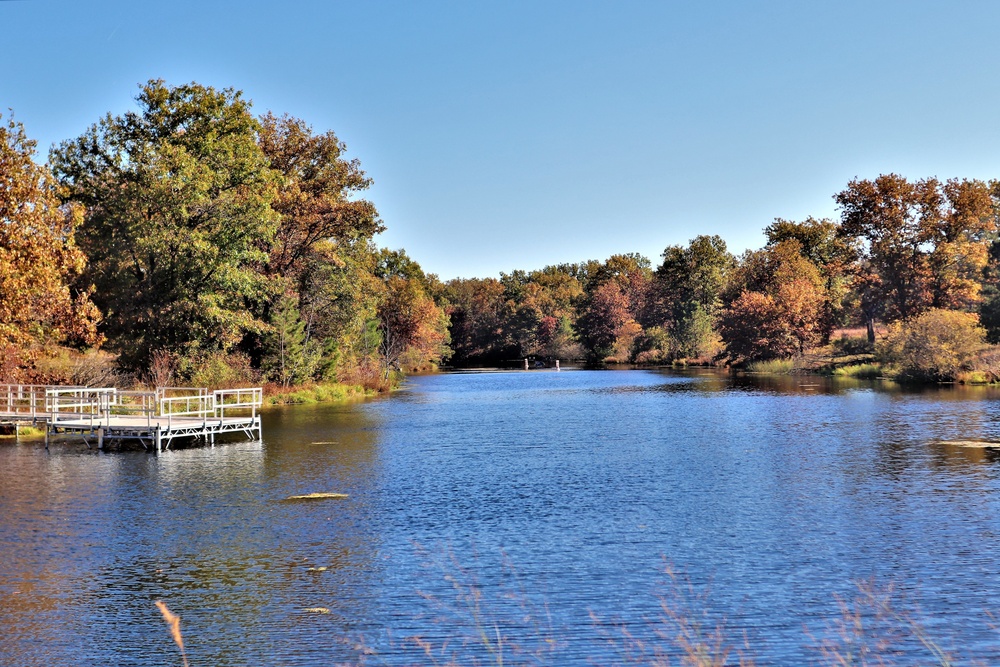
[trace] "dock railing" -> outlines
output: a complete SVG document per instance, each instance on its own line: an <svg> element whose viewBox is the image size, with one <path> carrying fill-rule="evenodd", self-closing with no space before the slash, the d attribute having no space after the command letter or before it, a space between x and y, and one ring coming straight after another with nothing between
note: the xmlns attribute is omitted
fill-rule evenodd
<svg viewBox="0 0 1000 667"><path fill-rule="evenodd" d="M121 390L110 387L83 387L24 385L0 385L0 418L14 421L37 420L46 423L46 445L49 433L83 432L97 435L99 448L105 437L135 437L133 429L143 426L147 433L154 433L158 443L162 432L166 438L206 435L213 443L215 434L240 430L260 433L260 418L258 411L264 401L262 388L223 389L214 391L196 387L166 387L153 390ZM120 433L133 433L129 436Z"/></svg>
<svg viewBox="0 0 1000 667"><path fill-rule="evenodd" d="M110 415L112 406L115 402L118 390L114 388L47 387L45 393L45 409L48 414L49 423L53 427L57 427L60 421L89 421L91 428L95 428L105 422Z"/></svg>
<svg viewBox="0 0 1000 667"><path fill-rule="evenodd" d="M214 414L215 409L214 402L214 396L210 394L205 395L181 396L159 398L158 402L159 408L159 415L164 417L175 416L201 416Z"/></svg>
<svg viewBox="0 0 1000 667"><path fill-rule="evenodd" d="M0 384L0 415L6 415L19 417L42 418L46 416L46 390L51 387L43 385L21 384Z"/></svg>
<svg viewBox="0 0 1000 667"><path fill-rule="evenodd" d="M216 416L224 420L226 411L236 411L245 412L249 410L252 418L257 418L257 409L262 406L263 399L262 388L243 388L235 389L216 390L214 393Z"/></svg>
<svg viewBox="0 0 1000 667"><path fill-rule="evenodd" d="M189 396L203 396L211 393L207 388L199 387L164 386L162 387L156 387L155 390L158 399L163 398L169 398Z"/></svg>
<svg viewBox="0 0 1000 667"><path fill-rule="evenodd" d="M109 411L108 416L136 417L145 418L147 426L151 426L153 418L158 414L158 393L154 391L132 390L118 390L115 395Z"/></svg>

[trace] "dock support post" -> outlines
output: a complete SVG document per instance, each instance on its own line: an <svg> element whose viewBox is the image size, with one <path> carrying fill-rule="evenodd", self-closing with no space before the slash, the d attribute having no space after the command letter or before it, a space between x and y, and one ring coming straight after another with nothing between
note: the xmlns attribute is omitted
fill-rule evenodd
<svg viewBox="0 0 1000 667"><path fill-rule="evenodd" d="M524 370L529 370L529 362L527 358L526 358L522 361L524 361Z"/></svg>
<svg viewBox="0 0 1000 667"><path fill-rule="evenodd" d="M560 362L557 358L555 361L555 367L556 371L559 371L560 369Z"/></svg>
<svg viewBox="0 0 1000 667"><path fill-rule="evenodd" d="M161 448L162 444L160 429L158 424L154 431L154 452L158 457L162 450Z"/></svg>
<svg viewBox="0 0 1000 667"><path fill-rule="evenodd" d="M15 421L14 423L15 433L15 442L19 444L19 422Z"/></svg>
<svg viewBox="0 0 1000 667"><path fill-rule="evenodd" d="M49 422L46 422L45 431L45 448L47 452L49 449L49 434L50 426Z"/></svg>
<svg viewBox="0 0 1000 667"><path fill-rule="evenodd" d="M98 447L99 451L104 449L104 428L100 427L97 431Z"/></svg>

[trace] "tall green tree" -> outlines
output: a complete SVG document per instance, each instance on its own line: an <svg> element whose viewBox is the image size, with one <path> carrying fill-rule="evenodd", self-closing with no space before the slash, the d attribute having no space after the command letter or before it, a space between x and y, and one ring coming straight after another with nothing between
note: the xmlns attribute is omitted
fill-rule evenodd
<svg viewBox="0 0 1000 667"><path fill-rule="evenodd" d="M297 306L298 300L296 294L286 294L279 299L273 311L271 326L264 338L265 353L262 369L269 378L287 387L294 384L299 384L313 380L322 358L322 350L318 342L310 336L305 323L301 318Z"/></svg>
<svg viewBox="0 0 1000 667"><path fill-rule="evenodd" d="M321 379L332 379L340 368L347 369L365 364L369 357L376 358L376 345L371 331L384 284L374 273L377 261L377 252L370 241L360 240L352 243L320 242L305 257L304 265L298 280L300 287L299 298L301 317L306 327L306 333L319 344L324 352L317 371Z"/></svg>
<svg viewBox="0 0 1000 667"><path fill-rule="evenodd" d="M318 134L302 120L285 115L279 117L269 112L260 118L259 143L272 168L281 173L280 183L271 206L280 217L276 233L268 242L269 261L261 269L275 285L283 285L285 293L297 294L302 326L311 351L322 350L313 374L318 380L335 377L338 366L358 366L372 352L366 323L374 318L379 289L372 289L378 282L373 273L377 259L371 238L385 229L373 204L360 196L372 183L361 169L359 160L345 158L346 147L332 131ZM262 316L273 330L261 336L248 336L241 346L257 356L269 354L275 339L273 333L286 329L284 296L263 304Z"/></svg>
<svg viewBox="0 0 1000 667"><path fill-rule="evenodd" d="M670 358L698 357L709 353L715 334L713 324L720 303L719 298L735 260L720 237L702 235L691 240L687 248L676 246L667 247L662 254L663 261L653 276L648 314L645 324L649 327L659 327L668 334L668 349L663 351Z"/></svg>
<svg viewBox="0 0 1000 667"><path fill-rule="evenodd" d="M260 125L240 93L231 89L218 90L193 83L172 87L157 79L141 87L137 109L118 116L107 115L80 137L62 144L52 151L53 169L67 189L69 202L81 204L85 211L78 242L90 260L83 282L96 285L95 301L106 315L101 329L126 366L142 367L156 350L229 349L249 331L261 330L260 303L272 294L272 286L258 270L266 262L279 219L270 206L280 179L257 142Z"/></svg>

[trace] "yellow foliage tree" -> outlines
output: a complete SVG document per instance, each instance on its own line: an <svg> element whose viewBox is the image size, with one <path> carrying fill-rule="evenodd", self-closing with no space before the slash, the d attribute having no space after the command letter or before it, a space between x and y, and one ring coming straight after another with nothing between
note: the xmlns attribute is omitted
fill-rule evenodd
<svg viewBox="0 0 1000 667"><path fill-rule="evenodd" d="M46 346L67 342L91 346L100 342L95 328L100 315L85 293L73 293L70 283L83 269L86 259L74 242L74 230L82 218L78 208L60 206L57 185L47 168L33 162L36 143L27 137L21 124L9 119L0 125L0 379L18 380Z"/></svg>
<svg viewBox="0 0 1000 667"><path fill-rule="evenodd" d="M931 309L915 318L890 325L885 339L881 341L877 349L882 360L897 367L904 377L935 380L953 380L961 371L969 369L978 352L985 346L986 332L981 326L977 314L941 309Z"/></svg>

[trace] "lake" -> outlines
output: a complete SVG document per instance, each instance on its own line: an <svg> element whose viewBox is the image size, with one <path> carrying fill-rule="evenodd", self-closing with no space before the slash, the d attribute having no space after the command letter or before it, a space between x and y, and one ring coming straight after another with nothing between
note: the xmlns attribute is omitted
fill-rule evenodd
<svg viewBox="0 0 1000 667"><path fill-rule="evenodd" d="M431 662L488 663L499 635L505 664L625 664L674 650L678 631L711 633L722 623L734 653L746 644L759 665L825 664L821 646L842 647L841 625L868 591L876 602L857 607L863 630L847 638L871 644L891 640L899 664L929 664L922 634L966 661L1000 664L1000 634L991 615L1000 611L1000 453L974 441L1000 441L1000 391L952 386L905 392L896 385L809 377L737 377L714 371L562 371L447 373L413 378L393 396L345 406L293 406L265 411L262 441L183 449L157 457L140 451L101 453L69 440L46 451L40 441L0 443L0 666L181 664L154 601L163 600L180 616L191 666L378 664L427 664ZM288 496L315 492L347 493L344 499L286 502Z"/></svg>

